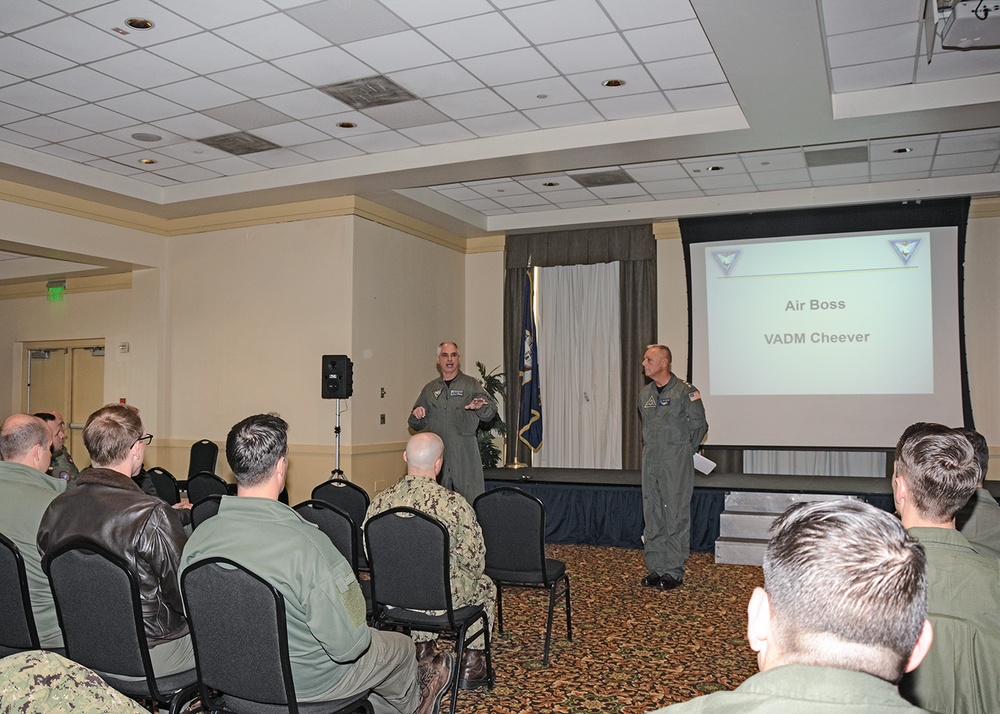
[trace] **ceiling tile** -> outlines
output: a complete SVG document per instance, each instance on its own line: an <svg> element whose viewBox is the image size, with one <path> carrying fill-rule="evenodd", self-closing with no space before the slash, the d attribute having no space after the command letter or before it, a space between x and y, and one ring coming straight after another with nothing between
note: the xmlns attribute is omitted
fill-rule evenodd
<svg viewBox="0 0 1000 714"><path fill-rule="evenodd" d="M541 107L577 101L583 98L572 85L560 76L547 79L543 79L512 85L497 87L496 91L514 106L520 109Z"/></svg>
<svg viewBox="0 0 1000 714"><path fill-rule="evenodd" d="M517 177L515 181L531 191L545 194L576 189L580 186L570 177L562 172L557 174Z"/></svg>
<svg viewBox="0 0 1000 714"><path fill-rule="evenodd" d="M269 168L282 168L286 167L313 163L313 161L307 157L290 149L277 149L257 153L249 154L244 157L255 163L260 164Z"/></svg>
<svg viewBox="0 0 1000 714"><path fill-rule="evenodd" d="M28 148L36 148L45 144L47 142L43 139L7 129L8 128L0 127L0 141L11 144Z"/></svg>
<svg viewBox="0 0 1000 714"><path fill-rule="evenodd" d="M929 177L928 172L914 172L910 173L888 174L873 174L870 180L874 183L892 181L919 180L926 179Z"/></svg>
<svg viewBox="0 0 1000 714"><path fill-rule="evenodd" d="M179 136L194 139L199 139L229 133L238 128L202 114L187 114L177 117L156 121L156 126Z"/></svg>
<svg viewBox="0 0 1000 714"><path fill-rule="evenodd" d="M53 89L93 102L129 93L135 91L135 87L98 72L86 67L75 67L75 68L39 78L38 82Z"/></svg>
<svg viewBox="0 0 1000 714"><path fill-rule="evenodd" d="M239 175L266 170L263 166L259 165L237 156L226 156L228 157L206 162L202 166L210 170L223 175Z"/></svg>
<svg viewBox="0 0 1000 714"><path fill-rule="evenodd" d="M674 111L661 92L643 94L631 95L618 98L593 100L592 103L599 112L608 120L613 120L658 115L666 115Z"/></svg>
<svg viewBox="0 0 1000 714"><path fill-rule="evenodd" d="M717 108L737 105L736 99L728 84L719 84L708 86L674 90L666 92L667 98L677 111L690 111Z"/></svg>
<svg viewBox="0 0 1000 714"><path fill-rule="evenodd" d="M108 157L120 155L132 151L133 147L129 144L107 136L99 135L92 135L65 142L66 145L75 149L89 153L96 157Z"/></svg>
<svg viewBox="0 0 1000 714"><path fill-rule="evenodd" d="M952 169L946 169L932 170L931 175L932 178L966 175L976 175L993 173L981 167L962 167L964 168ZM993 172L997 171L995 168Z"/></svg>
<svg viewBox="0 0 1000 714"><path fill-rule="evenodd" d="M179 182L188 183L215 178L219 178L220 174L198 166L185 165L172 168L162 168L157 170L158 174L171 178Z"/></svg>
<svg viewBox="0 0 1000 714"><path fill-rule="evenodd" d="M18 34L18 38L78 63L86 63L124 53L132 49L130 45L122 41L121 37L106 30L100 30L78 19L71 17L65 17L42 26L26 30Z"/></svg>
<svg viewBox="0 0 1000 714"><path fill-rule="evenodd" d="M181 165L184 162L157 151L147 150L143 151L135 151L111 157L109 157L118 162L130 166L140 168L143 172L150 173L163 169ZM147 164L139 163L144 159L152 159L157 162L154 164Z"/></svg>
<svg viewBox="0 0 1000 714"><path fill-rule="evenodd" d="M665 180L670 179L687 178L688 174L678 162L674 161L660 162L622 166L630 176L637 181L642 182L648 182Z"/></svg>
<svg viewBox="0 0 1000 714"><path fill-rule="evenodd" d="M585 102L576 103L535 109L529 109L524 112L530 119L543 128L548 128L589 123L600 121L601 116L591 105Z"/></svg>
<svg viewBox="0 0 1000 714"><path fill-rule="evenodd" d="M16 83L23 80L19 77L0 71L0 87L5 86Z"/></svg>
<svg viewBox="0 0 1000 714"><path fill-rule="evenodd" d="M218 83L203 77L195 78L164 86L151 90L155 94L192 109L200 111L206 109L223 105L236 103L245 100L246 97L233 91Z"/></svg>
<svg viewBox="0 0 1000 714"><path fill-rule="evenodd" d="M534 48L527 48L493 55L463 60L461 64L490 87L550 77L558 74L554 67Z"/></svg>
<svg viewBox="0 0 1000 714"><path fill-rule="evenodd" d="M827 37L827 44L830 66L838 67L903 58L912 59L918 46L919 26L913 22L906 24L855 32Z"/></svg>
<svg viewBox="0 0 1000 714"><path fill-rule="evenodd" d="M533 193L527 193L516 195L505 194L493 196L493 200L502 205L509 208L531 206L547 205L550 203L545 199Z"/></svg>
<svg viewBox="0 0 1000 714"><path fill-rule="evenodd" d="M116 40L124 46L120 51L132 48L128 45L143 47L183 37L201 31L198 26L167 10L164 3L157 5L147 0L119 0L80 13L76 16L91 25L107 37ZM133 17L146 18L154 22L154 27L148 30L133 30L123 25L127 19ZM112 28L122 28L127 34L112 33Z"/></svg>
<svg viewBox="0 0 1000 714"><path fill-rule="evenodd" d="M4 0L3 11L0 15L0 33L11 34L29 27L51 21L63 15L56 10L35 0Z"/></svg>
<svg viewBox="0 0 1000 714"><path fill-rule="evenodd" d="M866 178L869 174L868 163L858 163L856 164L848 164L814 167L810 167L809 172L815 182L833 180L839 182L845 179L849 179L853 182L860 178Z"/></svg>
<svg viewBox="0 0 1000 714"><path fill-rule="evenodd" d="M324 38L308 29L290 17L283 15L272 15L217 29L216 33L241 48L265 60L271 60L325 47L329 44Z"/></svg>
<svg viewBox="0 0 1000 714"><path fill-rule="evenodd" d="M431 189L446 197L456 201L483 200L489 200L481 198L480 194L465 186L458 185L449 187L431 187Z"/></svg>
<svg viewBox="0 0 1000 714"><path fill-rule="evenodd" d="M305 26L335 44L339 45L406 30L408 26L391 12L374 0L325 0L288 11L289 14Z"/></svg>
<svg viewBox="0 0 1000 714"><path fill-rule="evenodd" d="M462 204L469 208L482 212L488 210L494 210L500 208L502 208L501 205L491 199L483 198L478 199L463 201Z"/></svg>
<svg viewBox="0 0 1000 714"><path fill-rule="evenodd" d="M749 152L741 155L742 162L746 170L753 172L798 169L807 169L804 153L801 148L796 148L782 151L771 151Z"/></svg>
<svg viewBox="0 0 1000 714"><path fill-rule="evenodd" d="M531 42L537 45L597 35L614 31L614 27L602 10L594 0L551 0L553 1L507 10L506 16Z"/></svg>
<svg viewBox="0 0 1000 714"><path fill-rule="evenodd" d="M808 170L803 164L803 168L791 169L785 169L758 171L751 172L751 177L756 185L761 186L780 184L802 183L809 184L810 180L810 175Z"/></svg>
<svg viewBox="0 0 1000 714"><path fill-rule="evenodd" d="M543 55L564 74L572 74L633 65L637 62L636 56L620 36L616 34L610 34L594 37L567 41L545 45L539 48Z"/></svg>
<svg viewBox="0 0 1000 714"><path fill-rule="evenodd" d="M522 184L509 178L503 178L484 181L471 182L466 185L483 195L489 197L493 197L505 195L520 195L532 193L530 189Z"/></svg>
<svg viewBox="0 0 1000 714"><path fill-rule="evenodd" d="M706 85L718 84L726 82L726 77L714 54L705 54L654 62L647 65L649 72L656 81L660 88L667 90Z"/></svg>
<svg viewBox="0 0 1000 714"><path fill-rule="evenodd" d="M414 31L407 31L350 43L342 48L382 73L386 73L426 65L441 63L449 58L432 44Z"/></svg>
<svg viewBox="0 0 1000 714"><path fill-rule="evenodd" d="M188 79L196 75L192 72L144 50L138 50L129 53L91 64L91 68L139 88L153 87Z"/></svg>
<svg viewBox="0 0 1000 714"><path fill-rule="evenodd" d="M712 52L712 48L698 20L685 21L655 26L636 30L626 31L624 35L642 62L649 62L686 56L704 54Z"/></svg>
<svg viewBox="0 0 1000 714"><path fill-rule="evenodd" d="M646 191L638 184L625 184L606 186L594 186L589 189L592 193L603 199L608 199L635 196L641 196L646 195Z"/></svg>
<svg viewBox="0 0 1000 714"><path fill-rule="evenodd" d="M326 48L276 60L271 63L313 86L320 86L370 76L377 73L374 69L341 49L333 47Z"/></svg>
<svg viewBox="0 0 1000 714"><path fill-rule="evenodd" d="M968 153L962 153L939 155L933 161L934 170L943 170L970 167L990 169L1000 158L1000 151L995 150L979 151Z"/></svg>
<svg viewBox="0 0 1000 714"><path fill-rule="evenodd" d="M152 47L149 51L199 74L208 74L259 62L256 57L221 38L211 33L200 33L195 35Z"/></svg>
<svg viewBox="0 0 1000 714"><path fill-rule="evenodd" d="M316 161L325 161L334 160L351 156L355 156L363 153L361 150L342 141L334 139L329 139L324 141L295 146L294 150L298 153L302 154Z"/></svg>
<svg viewBox="0 0 1000 714"><path fill-rule="evenodd" d="M150 92L138 92L131 94L102 101L99 105L120 113L131 116L140 121L149 122L189 113L188 109L175 103L154 95Z"/></svg>
<svg viewBox="0 0 1000 714"><path fill-rule="evenodd" d="M539 127L522 114L515 112L487 116L470 118L461 120L461 124L478 136L482 137L495 136L505 134L513 134L537 130Z"/></svg>
<svg viewBox="0 0 1000 714"><path fill-rule="evenodd" d="M692 19L696 16L689 0L601 0L601 4L610 15L618 28L625 30L659 24L669 23Z"/></svg>
<svg viewBox="0 0 1000 714"><path fill-rule="evenodd" d="M82 104L82 100L35 83L22 82L22 83L7 86L0 89L0 101L38 113L50 113Z"/></svg>
<svg viewBox="0 0 1000 714"><path fill-rule="evenodd" d="M187 163L200 163L215 160L229 158L231 155L221 150L196 141L186 141L162 147L157 149L158 153L164 154Z"/></svg>
<svg viewBox="0 0 1000 714"><path fill-rule="evenodd" d="M876 88L909 84L912 80L914 63L913 58L909 58L877 63L858 65L832 69L831 73L834 92L839 93L858 91Z"/></svg>
<svg viewBox="0 0 1000 714"><path fill-rule="evenodd" d="M135 125L135 120L131 118L93 104L88 104L53 114L53 118L76 125L94 132L105 132Z"/></svg>
<svg viewBox="0 0 1000 714"><path fill-rule="evenodd" d="M449 118L425 102L421 101L411 101L376 107L362 111L361 113L392 129L399 129L430 124L435 124L445 121Z"/></svg>
<svg viewBox="0 0 1000 714"><path fill-rule="evenodd" d="M0 64L5 72L20 77L30 79L69 68L73 66L72 62L47 51L36 47L11 36L0 37Z"/></svg>
<svg viewBox="0 0 1000 714"><path fill-rule="evenodd" d="M351 111L349 106L314 88L300 91L263 98L259 101L283 113L296 119L305 119Z"/></svg>
<svg viewBox="0 0 1000 714"><path fill-rule="evenodd" d="M180 14L194 23L205 28L212 29L240 22L274 12L274 8L263 0L212 0L208 3L204 0L167 0L167 4L172 11Z"/></svg>
<svg viewBox="0 0 1000 714"><path fill-rule="evenodd" d="M726 175L730 175L738 173L746 173L739 156L733 155L727 155L723 156L711 156L679 160L680 165L686 170L688 174L697 177L708 170L706 169L711 166L719 166Z"/></svg>
<svg viewBox="0 0 1000 714"><path fill-rule="evenodd" d="M92 154L72 148L67 145L59 144L51 144L37 148L40 152L80 163L84 163L95 160L97 157Z"/></svg>
<svg viewBox="0 0 1000 714"><path fill-rule="evenodd" d="M938 154L959 153L974 151L992 150L1000 148L1000 132L995 130L986 132L982 131L974 131L954 132L941 135L938 150Z"/></svg>
<svg viewBox="0 0 1000 714"><path fill-rule="evenodd" d="M653 198L658 201L675 200L690 198L697 198L705 196L704 192L699 189L692 191L679 191L672 193L654 194Z"/></svg>
<svg viewBox="0 0 1000 714"><path fill-rule="evenodd" d="M442 123L399 129L401 133L422 145L429 145L475 139L475 135L456 122L442 122Z"/></svg>
<svg viewBox="0 0 1000 714"><path fill-rule="evenodd" d="M915 157L889 160L876 162L871 163L870 169L872 177L883 175L897 173L930 172L932 163L932 157Z"/></svg>
<svg viewBox="0 0 1000 714"><path fill-rule="evenodd" d="M390 79L421 98L425 98L483 88L483 84L459 64L454 62L447 62L389 74Z"/></svg>
<svg viewBox="0 0 1000 714"><path fill-rule="evenodd" d="M688 192L698 190L698 185L689 177L683 178L675 178L663 180L651 181L645 181L641 184L645 190L652 194L668 194L682 192Z"/></svg>
<svg viewBox="0 0 1000 714"><path fill-rule="evenodd" d="M410 148L418 145L407 137L395 131L389 131L371 134L354 137L345 137L343 140L367 153L379 153L387 151Z"/></svg>
<svg viewBox="0 0 1000 714"><path fill-rule="evenodd" d="M184 141L184 138L159 127L151 125L134 125L124 129L106 132L107 135L138 147L150 149ZM133 134L150 135L156 135L162 138L155 142L142 141L134 138Z"/></svg>
<svg viewBox="0 0 1000 714"><path fill-rule="evenodd" d="M262 127L254 130L253 134L284 147L288 147L329 140L329 136L322 132L302 122L295 121L268 127Z"/></svg>
<svg viewBox="0 0 1000 714"><path fill-rule="evenodd" d="M307 89L307 85L289 74L267 63L262 63L212 74L211 78L223 85L252 98L257 98Z"/></svg>
<svg viewBox="0 0 1000 714"><path fill-rule="evenodd" d="M918 20L919 10L915 9L912 0L881 0L873 4L870 0L821 0L822 17L826 34L833 35L898 24L902 19Z"/></svg>
<svg viewBox="0 0 1000 714"><path fill-rule="evenodd" d="M896 149L910 149L905 154L910 157L921 156L932 156L937 149L938 141L936 136L929 137L911 137L886 140L873 140L870 145L869 156L871 161L900 158L900 154L893 154Z"/></svg>
<svg viewBox="0 0 1000 714"><path fill-rule="evenodd" d="M234 104L205 110L203 113L221 122L245 131L249 131L261 127L275 125L293 120L289 117L257 101L245 101Z"/></svg>
<svg viewBox="0 0 1000 714"><path fill-rule="evenodd" d="M996 73L997 69L1000 65L1000 49L977 49L973 51L949 50L935 51L932 62L929 66L925 61L917 63L917 83L931 82L978 76Z"/></svg>
<svg viewBox="0 0 1000 714"><path fill-rule="evenodd" d="M454 94L428 99L427 102L449 117L456 119L503 113L512 109L510 105L490 89L481 89L473 91Z"/></svg>
<svg viewBox="0 0 1000 714"><path fill-rule="evenodd" d="M134 175L142 170L131 166L127 166L111 160L101 158L86 162L90 166L105 171L122 175Z"/></svg>
<svg viewBox="0 0 1000 714"><path fill-rule="evenodd" d="M427 2L415 3L411 0L380 0L380 2L413 27L419 27L492 11L492 6L484 0L437 0L432 3Z"/></svg>
<svg viewBox="0 0 1000 714"><path fill-rule="evenodd" d="M453 58L459 59L522 48L529 44L524 38L500 13L490 13L452 21L423 28L421 32L428 39Z"/></svg>
<svg viewBox="0 0 1000 714"><path fill-rule="evenodd" d="M545 196L548 200L559 205L568 203L593 200L594 196L588 189L579 188L574 189L560 190L547 192Z"/></svg>
<svg viewBox="0 0 1000 714"><path fill-rule="evenodd" d="M177 185L177 182L172 179L149 172L141 172L131 176L132 179L159 186L168 186Z"/></svg>

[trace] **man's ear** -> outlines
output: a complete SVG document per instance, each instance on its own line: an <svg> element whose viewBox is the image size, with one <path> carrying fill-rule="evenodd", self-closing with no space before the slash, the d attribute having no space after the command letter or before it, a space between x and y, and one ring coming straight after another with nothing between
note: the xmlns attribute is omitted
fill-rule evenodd
<svg viewBox="0 0 1000 714"><path fill-rule="evenodd" d="M753 592L747 608L748 621L747 630L747 638L752 650L762 654L766 649L768 640L770 636L770 605L768 596L762 587L757 587Z"/></svg>
<svg viewBox="0 0 1000 714"><path fill-rule="evenodd" d="M933 629L930 621L925 618L921 632L915 645L905 668L905 672L911 672L917 668L929 650L933 640Z"/></svg>

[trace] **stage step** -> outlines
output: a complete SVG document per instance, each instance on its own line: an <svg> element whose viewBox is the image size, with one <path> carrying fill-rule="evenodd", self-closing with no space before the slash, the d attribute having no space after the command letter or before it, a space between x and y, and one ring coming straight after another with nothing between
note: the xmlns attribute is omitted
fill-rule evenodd
<svg viewBox="0 0 1000 714"><path fill-rule="evenodd" d="M720 532L715 544L715 563L762 565L769 536L769 529L774 520L793 503L836 500L847 498L854 499L859 497L829 494L816 494L732 491L726 494L725 509L720 515Z"/></svg>
<svg viewBox="0 0 1000 714"><path fill-rule="evenodd" d="M767 540L721 537L716 540L715 547L715 559L717 563L752 565L762 565L767 544Z"/></svg>

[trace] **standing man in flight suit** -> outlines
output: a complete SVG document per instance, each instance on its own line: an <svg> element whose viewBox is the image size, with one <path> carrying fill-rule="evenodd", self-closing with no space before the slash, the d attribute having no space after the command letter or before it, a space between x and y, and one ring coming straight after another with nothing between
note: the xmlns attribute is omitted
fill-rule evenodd
<svg viewBox="0 0 1000 714"><path fill-rule="evenodd" d="M668 591L682 585L685 563L690 551L690 510L694 477L693 456L708 430L708 425L700 392L692 385L677 378L671 371L671 353L668 347L659 344L647 347L642 363L645 375L653 381L640 391L638 404L641 418L643 439L642 480L644 527L644 559L649 572L642 580L642 585Z"/></svg>
<svg viewBox="0 0 1000 714"><path fill-rule="evenodd" d="M441 377L430 382L420 392L408 419L408 426L415 431L429 431L438 435L445 444L444 463L440 478L441 485L462 495L471 503L485 490L483 469L476 434L479 423L490 421L497 412L497 407L478 381L460 371L460 353L454 342L443 342L438 346L437 363L441 371Z"/></svg>

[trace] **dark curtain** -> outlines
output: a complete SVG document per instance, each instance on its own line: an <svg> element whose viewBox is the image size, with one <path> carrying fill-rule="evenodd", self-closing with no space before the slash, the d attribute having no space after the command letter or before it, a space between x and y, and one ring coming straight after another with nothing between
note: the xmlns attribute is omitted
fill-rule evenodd
<svg viewBox="0 0 1000 714"><path fill-rule="evenodd" d="M519 358L525 272L527 268L593 264L619 261L620 265L621 352L622 368L622 466L626 469L639 469L641 459L641 435L634 397L645 383L640 366L646 346L656 341L656 250L651 225L614 227L512 236L507 236L505 250L504 302L504 370L508 377L508 396L504 416L509 426L507 440L507 464L516 460L530 465L532 451L517 439L517 424L520 397Z"/></svg>

